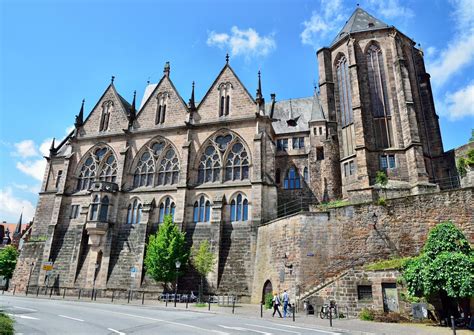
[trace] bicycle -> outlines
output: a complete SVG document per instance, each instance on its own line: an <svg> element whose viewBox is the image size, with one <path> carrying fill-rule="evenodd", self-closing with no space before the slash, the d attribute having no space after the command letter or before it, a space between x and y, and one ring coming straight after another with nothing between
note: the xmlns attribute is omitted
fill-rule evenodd
<svg viewBox="0 0 474 335"><path fill-rule="evenodd" d="M330 317L335 318L337 317L337 308L335 304L333 305L334 304L328 305L330 304L325 304L321 307L320 314L320 318L323 319L329 319Z"/></svg>

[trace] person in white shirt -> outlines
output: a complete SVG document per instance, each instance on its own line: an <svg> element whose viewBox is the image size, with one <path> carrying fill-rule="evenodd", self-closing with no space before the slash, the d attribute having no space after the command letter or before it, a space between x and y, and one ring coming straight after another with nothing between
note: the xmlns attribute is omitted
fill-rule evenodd
<svg viewBox="0 0 474 335"><path fill-rule="evenodd" d="M281 301L277 293L275 292L273 293L274 295L272 300L273 304L273 312L272 317L274 317L275 313L278 312L280 318L282 318L281 311L280 313L279 307L281 303Z"/></svg>

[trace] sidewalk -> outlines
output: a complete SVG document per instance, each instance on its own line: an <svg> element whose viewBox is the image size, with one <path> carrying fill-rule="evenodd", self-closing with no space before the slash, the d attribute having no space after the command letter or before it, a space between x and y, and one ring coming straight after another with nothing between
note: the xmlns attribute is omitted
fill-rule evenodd
<svg viewBox="0 0 474 335"><path fill-rule="evenodd" d="M333 320L333 327L329 328L329 320L325 319L320 319L319 316L311 315L307 316L302 313L296 313L294 325L306 327L310 328L316 326L319 328L333 331L344 330L356 331L360 335L453 335L452 329L424 324L398 324L363 321L354 318ZM194 304L189 304L186 310L186 303L177 303L176 309L173 302L169 302L166 308L166 303L155 300L146 300L146 296L143 306L141 299L130 300L129 305L139 306L143 308L151 308L177 310L228 315L232 315L232 306L228 307L220 306L216 304L211 304L210 311L207 303L205 307L198 307ZM260 319L260 305L248 304L239 304L235 306L234 313L235 316L242 316L247 318ZM278 323L293 324L292 318L281 319L271 316L272 311L263 309L263 319ZM99 298L95 301L91 301L90 297L81 297L80 301L94 303L104 303L111 304L111 299L107 298ZM35 295L29 294L27 298L50 299L48 295ZM456 330L457 335L463 335L472 334L471 330ZM127 305L127 300L122 299L118 300L116 298L112 304L118 304ZM78 297L66 296L64 300L69 301L77 301ZM50 300L63 300L61 296L53 296ZM14 296L25 297L25 294L17 294ZM12 295L11 292L5 292L4 295ZM2 296L0 293L0 302Z"/></svg>

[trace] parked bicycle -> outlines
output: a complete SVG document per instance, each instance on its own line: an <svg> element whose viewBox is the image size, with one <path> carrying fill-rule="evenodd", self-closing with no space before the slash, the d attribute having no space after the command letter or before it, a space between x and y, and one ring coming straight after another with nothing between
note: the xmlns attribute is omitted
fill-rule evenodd
<svg viewBox="0 0 474 335"><path fill-rule="evenodd" d="M336 305L335 301L331 301L330 304L325 304L321 307L320 314L320 318L323 319L329 319L330 317L335 318L336 318L338 314L337 309L337 303Z"/></svg>

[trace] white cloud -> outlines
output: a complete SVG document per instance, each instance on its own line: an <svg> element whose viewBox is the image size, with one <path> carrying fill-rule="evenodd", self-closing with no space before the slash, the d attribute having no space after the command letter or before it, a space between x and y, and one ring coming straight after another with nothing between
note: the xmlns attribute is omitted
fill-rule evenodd
<svg viewBox="0 0 474 335"><path fill-rule="evenodd" d="M16 188L17 189L35 194L37 194L40 192L41 184L31 185L22 184L12 183L12 186Z"/></svg>
<svg viewBox="0 0 474 335"><path fill-rule="evenodd" d="M276 43L272 35L262 36L252 28L240 30L237 26L232 26L230 34L224 33L217 33L212 31L208 34L207 45L212 46L216 46L222 49L225 48L229 48L231 56L243 56L247 59L252 57L265 56L276 49Z"/></svg>
<svg viewBox="0 0 474 335"><path fill-rule="evenodd" d="M40 181L42 181L44 176L44 173L46 165L46 160L42 158L41 159L29 161L19 162L17 162L16 166L19 170L28 175Z"/></svg>
<svg viewBox="0 0 474 335"><path fill-rule="evenodd" d="M452 93L448 92L445 96L444 103L441 104L443 111L441 113L447 115L450 120L457 120L467 116L474 116L474 81L466 86Z"/></svg>
<svg viewBox="0 0 474 335"><path fill-rule="evenodd" d="M400 18L405 19L414 17L414 13L413 10L400 4L399 0L387 0L383 1L377 0L369 0L369 4L373 6L375 12L380 13L380 15L386 18L391 19Z"/></svg>
<svg viewBox="0 0 474 335"><path fill-rule="evenodd" d="M35 209L31 202L26 200L14 197L12 190L9 186L4 189L0 189L0 202L3 206L0 206L0 218L2 221L5 220L11 222L16 222L18 219L23 210L23 222L27 222L31 221L34 215Z"/></svg>
<svg viewBox="0 0 474 335"><path fill-rule="evenodd" d="M39 148L41 155L45 156L49 156L49 150L51 146L51 144L53 140L52 138L47 138L49 139L46 139L41 143ZM57 146L57 143L56 144Z"/></svg>
<svg viewBox="0 0 474 335"><path fill-rule="evenodd" d="M30 140L23 140L23 141L13 144L16 149L14 153L14 155L24 158L35 156L38 154L36 148L34 141Z"/></svg>
<svg viewBox="0 0 474 335"><path fill-rule="evenodd" d="M72 125L68 127L67 127L65 131L66 136L70 134L75 128L75 127L76 126Z"/></svg>

